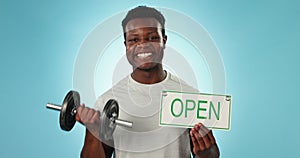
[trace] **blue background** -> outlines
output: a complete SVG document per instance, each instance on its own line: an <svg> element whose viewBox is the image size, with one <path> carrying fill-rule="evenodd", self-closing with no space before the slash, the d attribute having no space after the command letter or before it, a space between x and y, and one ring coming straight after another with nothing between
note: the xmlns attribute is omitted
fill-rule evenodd
<svg viewBox="0 0 300 158"><path fill-rule="evenodd" d="M58 112L46 110L45 103L50 102L61 103L66 92L72 88L73 67L78 50L82 42L90 31L100 22L121 11L127 10L141 4L171 8L183 12L197 21L208 31L215 42L223 59L226 72L226 92L233 95L232 124L230 131L214 131L221 150L221 157L299 157L300 138L298 89L300 88L299 62L300 20L299 2L295 0L279 0L239 1L235 0L227 1L208 0L204 1L186 1L182 3L174 0L148 1L93 1L73 0L65 1L57 0L47 1L29 0L25 1L7 0L0 0L0 39L1 109L0 113L1 121L0 152L2 157L62 157L69 158L78 157L83 143L85 128L81 125L77 124L72 132L65 132L60 130L58 122Z"/></svg>

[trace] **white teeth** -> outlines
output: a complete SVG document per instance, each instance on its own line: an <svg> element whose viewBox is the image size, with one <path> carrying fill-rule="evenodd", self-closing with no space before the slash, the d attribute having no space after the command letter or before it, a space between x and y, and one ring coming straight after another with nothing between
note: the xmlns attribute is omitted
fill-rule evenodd
<svg viewBox="0 0 300 158"><path fill-rule="evenodd" d="M145 53L141 53L137 54L137 58L138 57L144 58L149 56L153 54L151 53L147 53L149 52Z"/></svg>

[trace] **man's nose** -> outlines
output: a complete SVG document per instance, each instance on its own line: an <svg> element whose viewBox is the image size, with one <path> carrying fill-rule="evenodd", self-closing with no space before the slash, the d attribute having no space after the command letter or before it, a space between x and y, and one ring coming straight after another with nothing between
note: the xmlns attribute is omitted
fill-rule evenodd
<svg viewBox="0 0 300 158"><path fill-rule="evenodd" d="M143 38L144 39L142 39L138 42L137 47L147 47L151 44L150 43L148 40Z"/></svg>

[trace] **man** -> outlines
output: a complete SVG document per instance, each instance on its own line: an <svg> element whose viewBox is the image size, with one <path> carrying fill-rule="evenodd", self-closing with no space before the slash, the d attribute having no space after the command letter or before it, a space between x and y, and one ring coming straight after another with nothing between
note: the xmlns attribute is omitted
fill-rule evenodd
<svg viewBox="0 0 300 158"><path fill-rule="evenodd" d="M191 152L195 157L202 158L219 157L219 151L214 137L211 131L201 124L197 124L191 129L163 127L158 126L160 98L162 90L166 89L170 90L193 91L197 91L172 74L163 70L162 61L167 40L165 33L165 20L163 15L156 9L144 6L139 6L129 11L122 22L127 58L133 69L132 73L123 79L111 89L98 98L95 107L98 111L88 108L83 105L78 108L78 114L76 119L86 125L87 129L86 131L85 142L80 156L84 158L91 157L95 158L103 157L110 158L113 153L115 157L128 157L132 158L137 157L164 157L181 158L190 157ZM105 103L113 98L118 101L120 108L119 117L123 119L132 121L133 125L132 129L121 127L116 127L112 141L107 141L99 139L100 122L99 117Z"/></svg>

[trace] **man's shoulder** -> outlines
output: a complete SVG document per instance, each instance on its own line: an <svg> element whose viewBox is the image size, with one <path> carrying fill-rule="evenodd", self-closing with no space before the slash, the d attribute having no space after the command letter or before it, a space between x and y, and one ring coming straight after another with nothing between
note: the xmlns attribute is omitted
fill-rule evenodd
<svg viewBox="0 0 300 158"><path fill-rule="evenodd" d="M104 108L102 106L106 104L107 101L111 99L115 99L116 101L116 97L115 95L121 91L124 91L121 89L123 89L127 86L125 86L128 82L128 76L125 77L112 86L111 88L107 90L99 96L98 96L95 104L95 108L100 109Z"/></svg>
<svg viewBox="0 0 300 158"><path fill-rule="evenodd" d="M193 92L198 92L199 90L189 84L185 81L179 77L169 72L168 71L169 75L168 84L173 85L179 85L180 89L179 89L180 91Z"/></svg>

